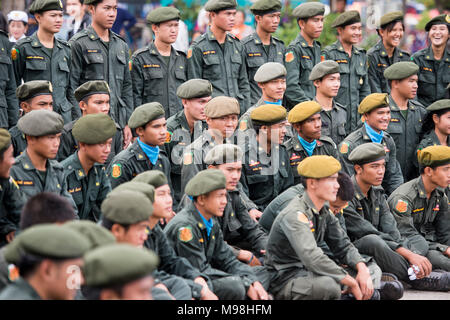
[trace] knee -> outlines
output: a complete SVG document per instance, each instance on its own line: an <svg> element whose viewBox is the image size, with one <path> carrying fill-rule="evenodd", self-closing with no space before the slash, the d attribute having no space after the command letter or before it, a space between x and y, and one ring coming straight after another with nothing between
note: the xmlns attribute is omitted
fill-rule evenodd
<svg viewBox="0 0 450 320"><path fill-rule="evenodd" d="M389 248L386 242L379 236L374 234L370 234L363 237L358 240L362 245L363 246L367 248L377 249L378 248L384 248L388 247Z"/></svg>
<svg viewBox="0 0 450 320"><path fill-rule="evenodd" d="M232 276L230 277L222 278L219 280L213 280L214 293L218 296L220 300L244 300L246 296L246 290L241 278L238 276Z"/></svg>
<svg viewBox="0 0 450 320"><path fill-rule="evenodd" d="M312 295L314 299L319 300L332 300L339 299L341 295L341 288L339 284L335 280L330 277L322 276L323 277L318 277L314 279L312 289Z"/></svg>

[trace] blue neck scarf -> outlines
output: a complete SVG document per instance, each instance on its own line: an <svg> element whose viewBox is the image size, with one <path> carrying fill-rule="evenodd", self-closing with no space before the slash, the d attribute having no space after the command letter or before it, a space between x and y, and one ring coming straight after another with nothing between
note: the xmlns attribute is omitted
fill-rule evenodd
<svg viewBox="0 0 450 320"><path fill-rule="evenodd" d="M365 122L364 124L366 129L366 131L372 142L381 144L382 140L384 136L384 132L382 131L379 133L378 133L373 129Z"/></svg>
<svg viewBox="0 0 450 320"><path fill-rule="evenodd" d="M155 165L158 159L159 153L159 148L158 146L154 147L152 147L142 142L141 142L139 138L137 138L138 143L141 148L143 151L147 156L152 164Z"/></svg>
<svg viewBox="0 0 450 320"><path fill-rule="evenodd" d="M298 135L298 137L299 141L305 150L307 152L308 156L312 156L312 155L317 144L317 140L314 140L312 143L308 142L302 138Z"/></svg>
<svg viewBox="0 0 450 320"><path fill-rule="evenodd" d="M271 102L264 100L263 100L265 104L278 105L282 105L282 101L281 99L275 102Z"/></svg>
<svg viewBox="0 0 450 320"><path fill-rule="evenodd" d="M204 223L206 227L207 231L208 238L209 238L211 230L212 230L213 224L213 218L211 218L208 220L205 219L198 209L197 210L197 211Z"/></svg>

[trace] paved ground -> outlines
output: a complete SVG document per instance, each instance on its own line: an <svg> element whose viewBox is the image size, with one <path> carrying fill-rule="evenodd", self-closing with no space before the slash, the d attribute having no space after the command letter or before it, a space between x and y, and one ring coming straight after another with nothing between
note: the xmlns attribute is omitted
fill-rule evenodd
<svg viewBox="0 0 450 320"><path fill-rule="evenodd" d="M399 300L450 300L450 292L433 292L425 291L409 290L409 289L405 291L403 297Z"/></svg>

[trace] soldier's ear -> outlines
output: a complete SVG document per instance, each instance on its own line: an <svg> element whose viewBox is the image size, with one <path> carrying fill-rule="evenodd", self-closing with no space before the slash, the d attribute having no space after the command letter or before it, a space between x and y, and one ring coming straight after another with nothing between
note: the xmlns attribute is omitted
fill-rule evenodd
<svg viewBox="0 0 450 320"><path fill-rule="evenodd" d="M81 100L79 103L79 106L82 112L85 111L86 111L87 105L85 101Z"/></svg>
<svg viewBox="0 0 450 320"><path fill-rule="evenodd" d="M23 101L21 102L20 103L20 108L25 112L23 113L27 113L32 110L31 109L31 108L28 102Z"/></svg>

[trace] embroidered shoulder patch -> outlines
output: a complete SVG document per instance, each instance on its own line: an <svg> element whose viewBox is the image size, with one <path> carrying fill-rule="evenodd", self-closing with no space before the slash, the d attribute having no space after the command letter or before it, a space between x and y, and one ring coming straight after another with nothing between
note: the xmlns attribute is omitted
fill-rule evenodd
<svg viewBox="0 0 450 320"><path fill-rule="evenodd" d="M165 143L169 143L171 142L172 132L168 131L166 133L166 138Z"/></svg>
<svg viewBox="0 0 450 320"><path fill-rule="evenodd" d="M187 54L187 59L188 59L192 57L192 50L193 49L189 48Z"/></svg>
<svg viewBox="0 0 450 320"><path fill-rule="evenodd" d="M114 164L112 167L111 176L114 178L119 178L121 176L122 172L121 164Z"/></svg>
<svg viewBox="0 0 450 320"><path fill-rule="evenodd" d="M8 267L8 277L11 282L13 282L19 278L19 269L13 264L9 264Z"/></svg>
<svg viewBox="0 0 450 320"><path fill-rule="evenodd" d="M408 203L402 200L398 200L396 205L395 208L399 213L405 213L407 211L408 207Z"/></svg>
<svg viewBox="0 0 450 320"><path fill-rule="evenodd" d="M287 62L291 62L293 61L295 57L293 52L291 51L289 52L287 52L285 56L285 61Z"/></svg>
<svg viewBox="0 0 450 320"><path fill-rule="evenodd" d="M18 56L19 52L19 50L15 48L12 48L11 52L11 56L12 60L16 60Z"/></svg>
<svg viewBox="0 0 450 320"><path fill-rule="evenodd" d="M239 124L239 130L241 131L245 131L247 128L247 120L242 120Z"/></svg>
<svg viewBox="0 0 450 320"><path fill-rule="evenodd" d="M340 148L340 152L343 154L347 154L348 152L349 144L347 142L343 142Z"/></svg>
<svg viewBox="0 0 450 320"><path fill-rule="evenodd" d="M182 227L179 229L178 236L179 240L183 242L188 242L193 239L192 229L189 225L189 227Z"/></svg>
<svg viewBox="0 0 450 320"><path fill-rule="evenodd" d="M305 214L301 212L298 212L298 220L303 223L305 223L309 225L309 223L310 225L309 220Z"/></svg>

